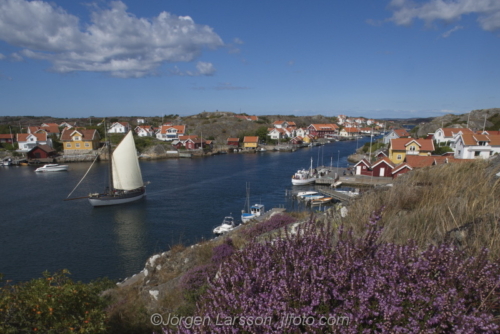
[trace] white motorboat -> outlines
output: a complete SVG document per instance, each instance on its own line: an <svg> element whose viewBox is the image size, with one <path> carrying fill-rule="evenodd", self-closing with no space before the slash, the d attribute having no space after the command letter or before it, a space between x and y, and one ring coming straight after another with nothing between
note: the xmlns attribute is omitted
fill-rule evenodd
<svg viewBox="0 0 500 334"><path fill-rule="evenodd" d="M68 165L50 164L45 164L45 165L36 169L35 172L50 172L67 171L68 169Z"/></svg>
<svg viewBox="0 0 500 334"><path fill-rule="evenodd" d="M316 175L312 167L313 161L311 157L311 165L309 170L301 169L303 170L298 170L292 177L292 184L295 185L305 185L309 184L314 183L316 179Z"/></svg>
<svg viewBox="0 0 500 334"><path fill-rule="evenodd" d="M318 194L318 192L314 191L305 191L301 192L298 192L296 196L299 198L301 198L305 196L310 195Z"/></svg>
<svg viewBox="0 0 500 334"><path fill-rule="evenodd" d="M325 197L324 195L320 194L313 194L309 195L305 195L301 198L306 201L310 201L320 199Z"/></svg>
<svg viewBox="0 0 500 334"><path fill-rule="evenodd" d="M331 202L333 199L333 197L321 197L323 198L315 199L311 200L311 205L313 206L325 204Z"/></svg>
<svg viewBox="0 0 500 334"><path fill-rule="evenodd" d="M228 232L232 230L236 227L234 220L234 218L230 215L224 218L222 223L221 225L214 228L213 233L217 235L221 235Z"/></svg>
<svg viewBox="0 0 500 334"><path fill-rule="evenodd" d="M2 163L3 166L11 166L12 164L12 160L11 158L7 158L3 160Z"/></svg>

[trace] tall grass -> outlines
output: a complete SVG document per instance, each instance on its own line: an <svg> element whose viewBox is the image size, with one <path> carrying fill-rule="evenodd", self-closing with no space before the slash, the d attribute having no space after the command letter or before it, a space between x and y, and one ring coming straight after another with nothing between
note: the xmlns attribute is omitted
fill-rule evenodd
<svg viewBox="0 0 500 334"><path fill-rule="evenodd" d="M500 213L500 179L493 174L500 170L500 165L492 166L486 161L474 161L430 167L413 171L396 180L394 187L384 190L379 189L368 192L349 207L349 212L346 222L348 226L352 226L359 235L364 231L366 221L372 212L384 206L383 220L384 228L381 240L402 244L411 238L422 247L442 241L449 241L461 247L470 255L477 255L483 247L489 248L491 256L496 257L500 256L500 235L498 228Z"/></svg>

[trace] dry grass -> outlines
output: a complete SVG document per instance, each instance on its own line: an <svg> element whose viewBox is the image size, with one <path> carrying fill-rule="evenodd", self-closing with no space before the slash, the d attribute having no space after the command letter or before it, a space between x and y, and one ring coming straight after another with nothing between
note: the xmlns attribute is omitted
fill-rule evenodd
<svg viewBox="0 0 500 334"><path fill-rule="evenodd" d="M383 240L391 242L403 243L410 239L415 240L420 247L446 240L459 245L472 255L484 247L488 247L492 255L496 256L500 255L500 235L498 223L500 216L500 179L491 172L498 172L500 166L492 167L486 160L436 166L413 171L397 180L392 188L385 190L375 190L367 193L349 207L349 214L345 221L348 226L352 226L356 232L361 233L364 229L371 213L385 206L382 221L384 225Z"/></svg>

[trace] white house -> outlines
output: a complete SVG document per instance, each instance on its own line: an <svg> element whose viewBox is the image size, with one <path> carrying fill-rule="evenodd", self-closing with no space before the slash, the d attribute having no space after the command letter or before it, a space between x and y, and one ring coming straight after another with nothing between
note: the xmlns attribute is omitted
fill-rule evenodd
<svg viewBox="0 0 500 334"><path fill-rule="evenodd" d="M115 122L109 127L108 132L109 133L122 133L122 134L126 133L130 130L130 126L128 122Z"/></svg>
<svg viewBox="0 0 500 334"><path fill-rule="evenodd" d="M500 154L500 135L486 135L470 133L461 134L456 137L454 157L458 159L472 159L481 158L485 159L490 157L496 154Z"/></svg>
<svg viewBox="0 0 500 334"><path fill-rule="evenodd" d="M19 148L18 151L21 152L27 152L34 148L35 146L40 145L48 145L49 147L53 147L52 140L48 137L46 132L39 132L35 133L17 133L17 140Z"/></svg>
<svg viewBox="0 0 500 334"><path fill-rule="evenodd" d="M438 144L445 143L449 143L450 147L454 148L456 139L460 134L473 133L473 131L467 128L440 128L435 131L433 138L437 143Z"/></svg>
<svg viewBox="0 0 500 334"><path fill-rule="evenodd" d="M145 119L141 118L138 118L137 120L137 124L140 125L141 124L145 124Z"/></svg>
<svg viewBox="0 0 500 334"><path fill-rule="evenodd" d="M302 128L299 128L295 130L295 135L296 137L300 137L304 138L308 133L309 135L309 133L306 129Z"/></svg>
<svg viewBox="0 0 500 334"><path fill-rule="evenodd" d="M154 135L154 131L152 127L147 125L142 125L138 126L134 129L138 136L141 137L153 137Z"/></svg>
<svg viewBox="0 0 500 334"><path fill-rule="evenodd" d="M406 129L392 129L388 134L383 137L383 143L386 144L390 143L391 139L404 138L409 138L411 137L410 133L408 133Z"/></svg>
<svg viewBox="0 0 500 334"><path fill-rule="evenodd" d="M162 125L159 130L156 134L156 138L163 141L171 141L179 139L180 136L184 136L186 128L186 126L184 125Z"/></svg>
<svg viewBox="0 0 500 334"><path fill-rule="evenodd" d="M279 128L271 128L273 129L269 129L268 134L269 138L275 140L282 139L286 137L286 133L285 129Z"/></svg>
<svg viewBox="0 0 500 334"><path fill-rule="evenodd" d="M275 128L287 128L289 126L287 121L275 121L273 124Z"/></svg>

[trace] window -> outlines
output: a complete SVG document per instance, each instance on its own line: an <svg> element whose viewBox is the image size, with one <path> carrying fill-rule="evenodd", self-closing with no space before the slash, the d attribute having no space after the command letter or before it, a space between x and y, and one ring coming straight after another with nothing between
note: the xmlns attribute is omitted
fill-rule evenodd
<svg viewBox="0 0 500 334"><path fill-rule="evenodd" d="M475 151L474 154L475 158L476 157L480 156L480 151Z"/></svg>
<svg viewBox="0 0 500 334"><path fill-rule="evenodd" d="M71 143L67 143L66 146L66 148L71 148Z"/></svg>
<svg viewBox="0 0 500 334"><path fill-rule="evenodd" d="M397 155L397 160L401 160L402 159L402 155L400 154Z"/></svg>
<svg viewBox="0 0 500 334"><path fill-rule="evenodd" d="M478 144L480 146L486 146L487 142L483 141L479 141Z"/></svg>
<svg viewBox="0 0 500 334"><path fill-rule="evenodd" d="M75 136L74 135L73 140L78 141L80 140L80 137L79 136Z"/></svg>
<svg viewBox="0 0 500 334"><path fill-rule="evenodd" d="M75 143L75 147L78 148L80 148L80 143Z"/></svg>
<svg viewBox="0 0 500 334"><path fill-rule="evenodd" d="M90 147L90 143L87 142L83 145L86 147Z"/></svg>
<svg viewBox="0 0 500 334"><path fill-rule="evenodd" d="M417 147L413 146L408 147L410 148L410 151L414 151L417 149L415 148Z"/></svg>

